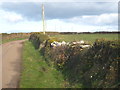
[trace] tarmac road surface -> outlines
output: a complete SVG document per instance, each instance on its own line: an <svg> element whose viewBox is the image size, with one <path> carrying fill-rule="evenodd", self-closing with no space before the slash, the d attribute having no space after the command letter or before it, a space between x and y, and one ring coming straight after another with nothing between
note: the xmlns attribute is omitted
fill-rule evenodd
<svg viewBox="0 0 120 90"><path fill-rule="evenodd" d="M20 76L21 72L22 56L22 52L23 44L25 40L17 40L19 41L14 41L10 42L0 45L1 46L3 47L1 48L0 47L0 52L1 50L2 49L2 61L1 59L2 63L2 74L0 76L1 78L2 76L2 88L18 88L19 86ZM1 69L0 71L1 72Z"/></svg>

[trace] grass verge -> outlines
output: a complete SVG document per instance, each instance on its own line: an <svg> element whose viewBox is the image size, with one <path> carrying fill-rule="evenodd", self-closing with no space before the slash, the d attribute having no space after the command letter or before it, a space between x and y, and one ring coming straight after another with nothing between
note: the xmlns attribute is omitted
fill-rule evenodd
<svg viewBox="0 0 120 90"><path fill-rule="evenodd" d="M65 81L63 75L52 66L50 66L47 64L42 56L43 55L40 55L39 51L35 50L35 49L32 44L31 42L27 41L24 43L23 54L23 59L22 63L23 61L22 68L23 66L22 71L20 84L20 88L62 88L66 87L66 85L65 87L66 83L69 83Z"/></svg>

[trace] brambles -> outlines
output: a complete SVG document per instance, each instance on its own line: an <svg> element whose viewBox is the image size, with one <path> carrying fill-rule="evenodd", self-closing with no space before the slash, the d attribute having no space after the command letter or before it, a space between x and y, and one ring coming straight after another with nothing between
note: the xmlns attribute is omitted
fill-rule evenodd
<svg viewBox="0 0 120 90"><path fill-rule="evenodd" d="M43 46L40 50L43 54L45 58L46 58L48 62L54 62L54 65L59 69L57 70L61 70L66 79L73 85L73 84L80 83L85 87L97 87L95 88L104 87L113 87L118 83L120 82L118 79L118 61L120 58L120 53L119 55L120 47L120 41L108 41L104 39L100 39L95 41L93 45L86 43L82 41L74 42L72 42L68 44L65 41L63 46L62 43L63 42L56 41L51 39L45 35L43 35L39 34L39 35L31 36L32 41L34 41L36 46L36 44L43 44ZM51 44L57 45L52 47L51 47ZM85 47L83 46L88 45ZM37 48L39 48L38 46ZM45 38L46 37L48 38Z"/></svg>

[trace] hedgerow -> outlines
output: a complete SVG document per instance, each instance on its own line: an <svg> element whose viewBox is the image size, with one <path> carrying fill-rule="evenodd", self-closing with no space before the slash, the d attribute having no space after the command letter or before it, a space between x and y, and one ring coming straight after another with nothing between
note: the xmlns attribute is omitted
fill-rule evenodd
<svg viewBox="0 0 120 90"><path fill-rule="evenodd" d="M116 40L117 41L110 41L102 39L96 40L93 45L89 48L82 48L78 45L70 45L60 46L52 48L51 45L52 41L57 41L52 39L46 35L41 34L37 33L35 33L31 35L29 40L33 43L37 50L38 49L40 48L40 51L44 56L48 62L53 62L57 69L58 68L62 72L66 79L67 80L72 84L78 83L82 83L83 87L97 87L95 88L103 87L107 87L105 88L112 87L117 87L117 86L120 82L118 74L119 74L119 67L118 69L119 64L118 63L120 59L120 41ZM41 45L43 46L40 46Z"/></svg>

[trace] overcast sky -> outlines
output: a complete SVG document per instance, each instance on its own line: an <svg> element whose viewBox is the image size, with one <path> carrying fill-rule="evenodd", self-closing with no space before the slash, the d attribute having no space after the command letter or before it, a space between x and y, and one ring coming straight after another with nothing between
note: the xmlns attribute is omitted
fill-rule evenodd
<svg viewBox="0 0 120 90"><path fill-rule="evenodd" d="M45 19L46 31L50 31L67 32L83 32L106 31L117 31L118 29L118 2L46 2L45 4L44 2L45 12ZM9 33L14 32L35 32L42 31L42 25L41 6L42 2L0 2L0 33L4 33L5 32Z"/></svg>

